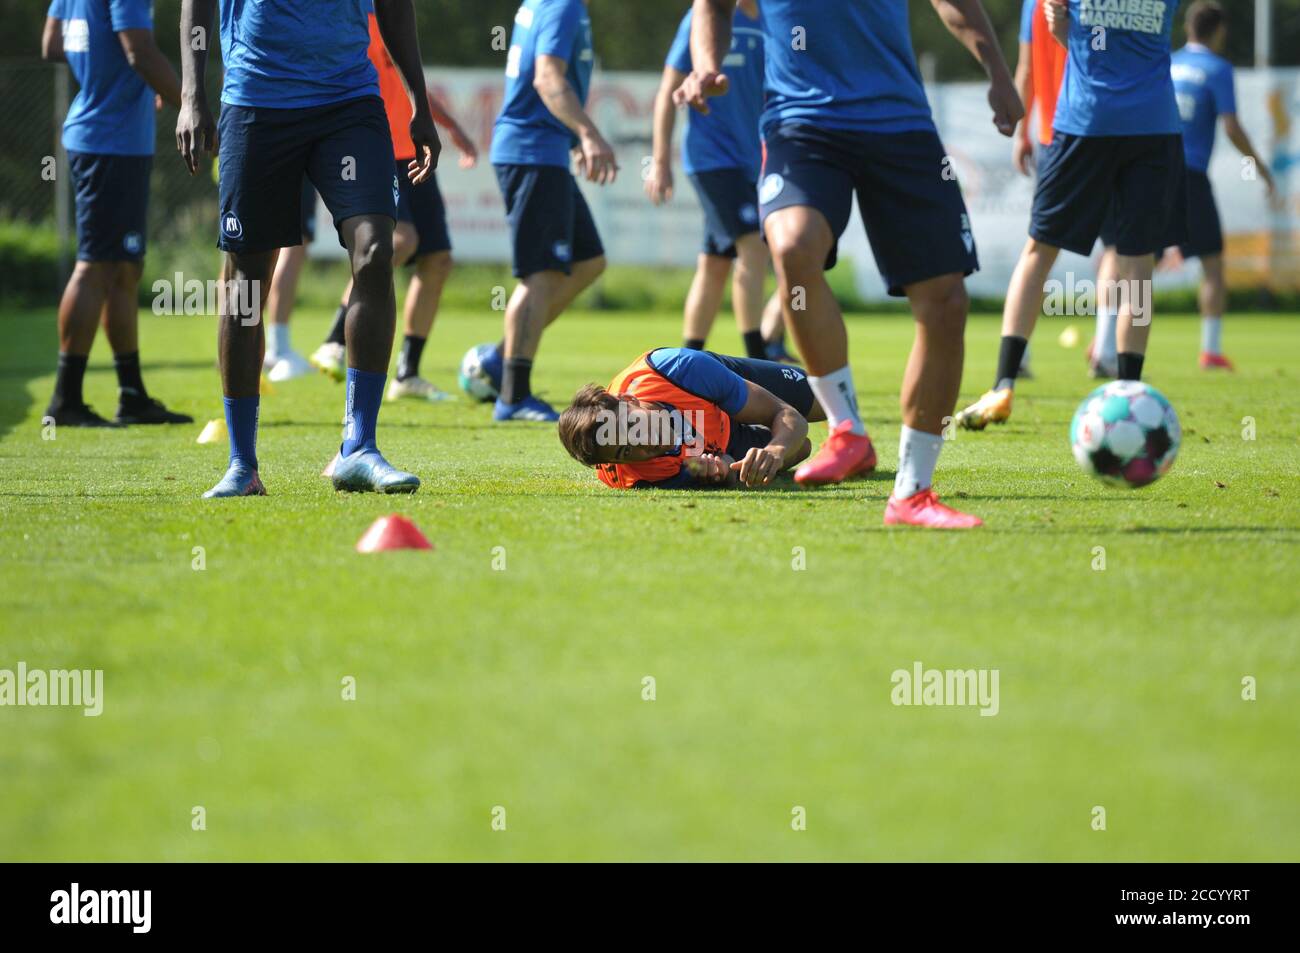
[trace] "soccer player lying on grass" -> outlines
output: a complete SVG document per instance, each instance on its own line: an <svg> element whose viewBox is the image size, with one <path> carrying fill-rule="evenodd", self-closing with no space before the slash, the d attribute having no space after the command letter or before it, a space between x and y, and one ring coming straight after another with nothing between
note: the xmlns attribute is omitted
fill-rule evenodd
<svg viewBox="0 0 1300 953"><path fill-rule="evenodd" d="M558 434L567 451L580 463L595 468L598 478L610 487L687 489L717 486L766 486L780 472L804 460L810 452L806 423L826 419L802 369L764 360L737 358L684 348L660 348L645 353L615 377L607 389L592 383L580 390L558 421Z"/></svg>

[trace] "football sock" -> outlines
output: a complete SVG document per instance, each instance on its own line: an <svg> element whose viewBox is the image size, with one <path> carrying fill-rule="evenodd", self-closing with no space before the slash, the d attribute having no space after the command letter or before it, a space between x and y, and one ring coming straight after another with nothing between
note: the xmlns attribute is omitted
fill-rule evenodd
<svg viewBox="0 0 1300 953"><path fill-rule="evenodd" d="M1220 317L1206 317L1202 318L1202 352L1212 355L1221 355L1221 343L1222 321Z"/></svg>
<svg viewBox="0 0 1300 953"><path fill-rule="evenodd" d="M1026 338L1010 335L1004 335L1001 339L995 389L1001 389L1014 386L1028 343Z"/></svg>
<svg viewBox="0 0 1300 953"><path fill-rule="evenodd" d="M705 343L705 339L693 338L686 338L684 341L684 348L694 350L703 350Z"/></svg>
<svg viewBox="0 0 1300 953"><path fill-rule="evenodd" d="M127 354L114 355L114 365L118 381L119 391L122 396L128 396L138 398L143 398L147 396L145 386L142 380L139 355L138 351Z"/></svg>
<svg viewBox="0 0 1300 953"><path fill-rule="evenodd" d="M426 338L408 334L404 336L403 343L398 357L396 377L399 381L418 376L421 357Z"/></svg>
<svg viewBox="0 0 1300 953"><path fill-rule="evenodd" d="M944 441L942 436L919 431L903 425L900 432L899 461L894 491L894 495L900 499L908 497L931 486L933 475Z"/></svg>
<svg viewBox="0 0 1300 953"><path fill-rule="evenodd" d="M290 350L290 325L270 323L267 327L267 350L272 354L279 356L286 355Z"/></svg>
<svg viewBox="0 0 1300 953"><path fill-rule="evenodd" d="M59 357L54 395L50 406L55 409L62 407L79 407L84 403L83 392L83 382L89 356L60 353Z"/></svg>
<svg viewBox="0 0 1300 953"><path fill-rule="evenodd" d="M349 367L346 376L346 393L344 437L340 449L340 454L345 457L361 449L376 449L376 436L377 420L387 375L383 373L369 372Z"/></svg>
<svg viewBox="0 0 1300 953"><path fill-rule="evenodd" d="M761 330L755 330L744 332L742 337L747 357L751 359L766 359L766 352Z"/></svg>
<svg viewBox="0 0 1300 953"><path fill-rule="evenodd" d="M1099 306L1097 314L1093 356L1095 362L1113 363L1116 358L1116 313L1112 310Z"/></svg>
<svg viewBox="0 0 1300 953"><path fill-rule="evenodd" d="M866 435L866 429L859 415L851 369L847 365L840 369L822 376L809 376L808 380L811 388L818 401L826 413L829 429L834 430L844 420L852 421L852 433L859 435Z"/></svg>
<svg viewBox="0 0 1300 953"><path fill-rule="evenodd" d="M1031 366L1031 349L1027 345L1022 355L1021 361L1018 369L1018 373L1023 373Z"/></svg>
<svg viewBox="0 0 1300 953"><path fill-rule="evenodd" d="M230 446L230 465L242 464L256 470L258 466L256 447L260 396L238 398L224 397L224 407Z"/></svg>
<svg viewBox="0 0 1300 953"><path fill-rule="evenodd" d="M503 403L509 405L517 404L531 395L531 378L532 360L524 358L506 358L500 398Z"/></svg>
<svg viewBox="0 0 1300 953"><path fill-rule="evenodd" d="M1145 355L1131 352L1119 352L1117 356L1118 380L1128 380L1137 381L1141 379Z"/></svg>
<svg viewBox="0 0 1300 953"><path fill-rule="evenodd" d="M336 313L334 322L329 333L325 339L327 343L333 343L341 345L345 345L345 330L347 310L347 306L341 303Z"/></svg>

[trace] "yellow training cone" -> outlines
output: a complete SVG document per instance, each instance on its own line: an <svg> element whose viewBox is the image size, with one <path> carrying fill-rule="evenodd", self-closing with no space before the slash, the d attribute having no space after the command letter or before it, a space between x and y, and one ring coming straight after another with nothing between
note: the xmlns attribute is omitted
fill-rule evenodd
<svg viewBox="0 0 1300 953"><path fill-rule="evenodd" d="M227 440L227 429L224 419L211 419L204 427L197 439L197 444L223 443Z"/></svg>
<svg viewBox="0 0 1300 953"><path fill-rule="evenodd" d="M1080 339L1080 335L1077 327L1073 325L1068 325L1060 334L1058 339L1061 346L1065 348L1075 348L1079 343Z"/></svg>

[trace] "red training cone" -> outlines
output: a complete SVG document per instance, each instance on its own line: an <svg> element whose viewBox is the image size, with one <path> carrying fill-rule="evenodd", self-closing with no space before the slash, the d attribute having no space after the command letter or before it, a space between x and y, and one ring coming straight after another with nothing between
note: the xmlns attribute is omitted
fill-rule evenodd
<svg viewBox="0 0 1300 953"><path fill-rule="evenodd" d="M356 544L356 551L363 553L370 553L398 549L411 549L430 550L434 547L415 524L399 514L390 514L375 521Z"/></svg>

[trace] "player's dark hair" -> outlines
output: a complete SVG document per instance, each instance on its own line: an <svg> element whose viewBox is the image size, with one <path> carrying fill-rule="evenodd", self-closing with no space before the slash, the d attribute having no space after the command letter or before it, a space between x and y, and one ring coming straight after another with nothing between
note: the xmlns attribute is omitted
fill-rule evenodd
<svg viewBox="0 0 1300 953"><path fill-rule="evenodd" d="M603 387L593 383L585 386L578 391L570 405L560 416L557 427L560 440L570 455L585 466L591 467L599 464L597 435L600 425L606 414L617 412L619 401Z"/></svg>
<svg viewBox="0 0 1300 953"><path fill-rule="evenodd" d="M1226 15L1222 6L1215 0L1197 0L1189 7L1186 18L1186 28L1189 38L1194 41L1209 40L1226 23Z"/></svg>

